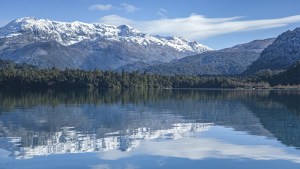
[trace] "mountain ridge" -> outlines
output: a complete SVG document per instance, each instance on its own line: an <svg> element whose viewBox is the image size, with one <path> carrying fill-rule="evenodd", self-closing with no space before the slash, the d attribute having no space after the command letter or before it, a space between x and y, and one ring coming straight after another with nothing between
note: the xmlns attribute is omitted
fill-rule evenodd
<svg viewBox="0 0 300 169"><path fill-rule="evenodd" d="M180 46L177 50L189 50L193 51L202 52L203 48L213 50L210 48L205 46L194 41L189 41L183 38L174 36L167 36L151 35L140 31L128 25L123 25L115 26L98 23L86 23L77 21L73 22L66 22L52 21L48 19L38 19L34 17L23 17L15 20L9 23L5 26L0 29L0 38L6 37L17 36L19 35L20 31L35 31L35 33L47 33L55 37L47 37L52 38L63 45L67 46L72 45L79 42L83 40L98 38L100 37L105 38L109 38L113 39L119 37L135 37L133 36L144 38L149 44L149 41L157 41L162 44L171 46L175 46L176 43L184 45L190 44L194 46ZM74 39L77 34L78 39ZM40 37L43 38L48 38L46 37ZM136 40L141 40L139 39L133 39ZM182 43L186 42L187 44Z"/></svg>
<svg viewBox="0 0 300 169"><path fill-rule="evenodd" d="M136 71L169 75L234 75L241 74L245 75L253 74L258 71L270 69L271 71L286 70L297 61L300 60L300 28L290 31L285 32L276 38L272 38L260 40L255 40L248 43L236 45L232 47L219 50L215 50L194 41L189 41L181 37L171 36L166 37L144 33L128 25L111 26L99 23L67 22L52 21L48 19L39 19L32 17L23 17L15 20L0 28L0 59L9 60L19 63L29 64L41 68L75 69L92 70L97 69L102 70L125 71Z"/></svg>
<svg viewBox="0 0 300 169"><path fill-rule="evenodd" d="M0 59L12 60L16 62L32 64L38 67L41 62L45 62L41 68L56 67L62 69L66 68L93 69L105 69L112 70L127 64L132 64L136 62L150 63L163 62L168 62L175 59L179 59L189 55L201 53L212 49L194 41L189 41L183 38L177 37L164 37L156 35L155 36L143 33L127 25L113 26L96 23L92 24L84 23L78 21L69 23L65 22L52 21L47 19L39 19L32 17L18 18L0 29ZM42 46L37 46L42 43L47 43L57 55L53 57L58 58L58 54L60 53L67 58L65 62L57 60L56 63L51 61L53 56ZM30 51L25 47L29 45L34 46ZM94 58L99 61L97 63L93 62ZM68 65L68 62L77 64ZM93 65L89 65L92 60ZM110 62L105 63L106 59ZM42 51L42 55L38 51ZM42 56L44 60L40 60Z"/></svg>
<svg viewBox="0 0 300 169"><path fill-rule="evenodd" d="M190 56L177 60L168 63L164 63L156 65L151 65L147 67L143 70L149 73L154 73L170 75L230 75L239 74L246 70L248 66L252 65L252 62L259 58L261 52L276 39L274 38L268 38L270 39L256 40L252 41L248 43L236 45L232 47L214 51L209 51L196 55Z"/></svg>

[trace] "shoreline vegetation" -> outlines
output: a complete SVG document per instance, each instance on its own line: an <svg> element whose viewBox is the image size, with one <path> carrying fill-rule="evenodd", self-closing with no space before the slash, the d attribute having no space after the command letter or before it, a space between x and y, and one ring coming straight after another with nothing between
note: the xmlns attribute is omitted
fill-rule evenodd
<svg viewBox="0 0 300 169"><path fill-rule="evenodd" d="M102 71L98 70L90 71L65 69L67 70L60 70L55 68L49 69L39 69L33 66L22 64L16 64L10 61L0 61L0 88L3 89L108 89L143 88L145 89L150 88L209 88L236 89L300 89L300 63L285 71L274 75L271 71L265 71L259 74L248 76L186 76L182 75L168 76L135 72L124 72Z"/></svg>

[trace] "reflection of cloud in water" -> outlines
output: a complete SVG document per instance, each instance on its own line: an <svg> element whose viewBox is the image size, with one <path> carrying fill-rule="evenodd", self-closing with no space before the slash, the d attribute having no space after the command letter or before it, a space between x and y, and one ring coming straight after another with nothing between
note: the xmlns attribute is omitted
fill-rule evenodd
<svg viewBox="0 0 300 169"><path fill-rule="evenodd" d="M8 156L12 153L3 149L0 149L0 157L1 159L8 158Z"/></svg>
<svg viewBox="0 0 300 169"><path fill-rule="evenodd" d="M246 145L227 142L226 140L211 138L206 138L185 138L177 140L169 141L166 140L158 142L151 140L143 143L139 148L134 151L128 152L111 151L107 152L99 153L99 158L106 160L116 160L133 156L134 155L147 155L168 157L181 158L185 158L193 160L201 160L209 158L226 159L238 159L247 158L255 160L285 160L296 163L300 163L300 155L288 152L282 148L269 145L262 144L258 145ZM271 143L276 140L265 140ZM260 135L255 137L261 137Z"/></svg>
<svg viewBox="0 0 300 169"><path fill-rule="evenodd" d="M101 164L97 165L91 166L91 169L110 169L115 168L110 166L111 165L105 164ZM121 167L124 169L137 169L140 168L132 164L124 164L126 165ZM122 168L120 167L119 167L120 169Z"/></svg>

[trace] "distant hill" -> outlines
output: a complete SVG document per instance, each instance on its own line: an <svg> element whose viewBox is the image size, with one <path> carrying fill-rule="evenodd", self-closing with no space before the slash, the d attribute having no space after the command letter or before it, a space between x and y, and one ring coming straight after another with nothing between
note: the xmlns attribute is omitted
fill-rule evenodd
<svg viewBox="0 0 300 169"><path fill-rule="evenodd" d="M15 69L31 68L32 68L36 69L37 67L31 65L25 64L18 64L11 61L5 60L1 60L0 58L0 69L14 68Z"/></svg>
<svg viewBox="0 0 300 169"><path fill-rule="evenodd" d="M228 48L216 51L209 51L198 55L190 56L177 60L175 60L169 63L165 63L157 65L151 65L142 70L149 73L165 74L168 75L228 75L239 74L246 70L248 66L252 64L252 62L259 58L260 55L263 50L272 43L276 39L270 38L271 39L257 40L247 43L238 45Z"/></svg>

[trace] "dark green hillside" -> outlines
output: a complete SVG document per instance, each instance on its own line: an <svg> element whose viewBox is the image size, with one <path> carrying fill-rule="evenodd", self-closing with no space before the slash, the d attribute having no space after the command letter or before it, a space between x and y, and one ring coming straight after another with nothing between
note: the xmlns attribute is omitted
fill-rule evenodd
<svg viewBox="0 0 300 169"><path fill-rule="evenodd" d="M300 62L299 60L296 64L289 69L284 72L277 74L279 75L274 75L270 81L270 84L275 85L279 85L277 84L284 85L300 85Z"/></svg>
<svg viewBox="0 0 300 169"><path fill-rule="evenodd" d="M247 74L253 74L259 71L269 69L273 71L276 70L286 70L296 63L300 58L300 28L298 28L292 31L288 31L282 34L270 45L265 49L263 51L259 58L250 65L244 73Z"/></svg>

